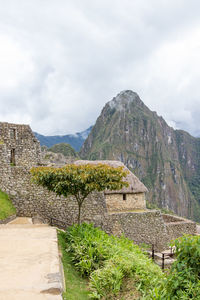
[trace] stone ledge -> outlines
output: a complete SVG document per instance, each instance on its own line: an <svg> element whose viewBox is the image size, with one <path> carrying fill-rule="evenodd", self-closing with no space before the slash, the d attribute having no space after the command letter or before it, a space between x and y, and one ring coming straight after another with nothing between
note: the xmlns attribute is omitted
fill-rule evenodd
<svg viewBox="0 0 200 300"><path fill-rule="evenodd" d="M10 222L16 218L16 214L14 215L8 217L8 218L1 220L0 219L0 224L6 224Z"/></svg>

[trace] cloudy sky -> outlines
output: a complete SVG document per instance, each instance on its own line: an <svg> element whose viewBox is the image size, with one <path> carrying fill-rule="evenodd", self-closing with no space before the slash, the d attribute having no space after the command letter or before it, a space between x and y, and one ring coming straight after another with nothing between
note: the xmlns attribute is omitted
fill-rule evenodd
<svg viewBox="0 0 200 300"><path fill-rule="evenodd" d="M94 123L104 105L122 90L130 89L138 93L141 98L148 107L164 117L171 126L189 131L193 135L200 135L200 0L61 0L0 0L0 121L30 124L33 130L47 135L74 133L85 129Z"/></svg>

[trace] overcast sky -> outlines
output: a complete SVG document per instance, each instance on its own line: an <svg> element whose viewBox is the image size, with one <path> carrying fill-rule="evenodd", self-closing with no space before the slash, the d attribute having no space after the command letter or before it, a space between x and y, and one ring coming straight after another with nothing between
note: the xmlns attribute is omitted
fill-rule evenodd
<svg viewBox="0 0 200 300"><path fill-rule="evenodd" d="M48 135L73 133L84 130L94 123L106 102L110 101L119 92L126 89L130 89L138 93L140 97L148 107L164 117L169 125L189 131L193 135L200 134L200 0L5 0L0 0L0 121L30 124L33 130Z"/></svg>

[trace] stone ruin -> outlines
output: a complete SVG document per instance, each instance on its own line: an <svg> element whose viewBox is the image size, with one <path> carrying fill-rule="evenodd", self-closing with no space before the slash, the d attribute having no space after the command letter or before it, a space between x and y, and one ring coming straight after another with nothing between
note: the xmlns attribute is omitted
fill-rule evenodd
<svg viewBox="0 0 200 300"><path fill-rule="evenodd" d="M39 215L43 219L56 225L65 227L77 222L78 208L76 202L73 197L66 198L57 196L46 189L36 185L31 182L30 168L33 166L38 166L42 164L40 144L34 135L29 125L19 125L0 122L0 189L8 194L16 208L18 216L34 217ZM142 185L142 189L131 193L131 190L114 193L107 193L100 192L92 193L84 203L82 209L82 221L91 222L108 232L119 236L123 234L138 243L154 244L157 250L165 249L170 240L185 233L195 234L196 230L196 225L194 222L180 218L176 221L168 216L163 217L160 211L147 210L145 205L144 194L146 188Z"/></svg>
<svg viewBox="0 0 200 300"><path fill-rule="evenodd" d="M29 125L20 125L0 122L0 161L1 165L9 166L7 165L16 166L28 166L39 165L41 161L41 148L39 142L34 135Z"/></svg>

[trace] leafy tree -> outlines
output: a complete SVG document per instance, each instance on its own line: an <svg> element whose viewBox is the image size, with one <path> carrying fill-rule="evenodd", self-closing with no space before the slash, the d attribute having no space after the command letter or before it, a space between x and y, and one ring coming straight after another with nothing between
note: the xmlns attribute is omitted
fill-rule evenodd
<svg viewBox="0 0 200 300"><path fill-rule="evenodd" d="M123 178L127 176L127 172L123 170L123 167L119 167L115 168L104 164L95 164L97 165L90 164L80 165L70 164L61 168L47 167L42 167L32 168L31 172L33 180L36 184L41 185L45 187L49 190L54 192L58 195L62 195L66 197L73 195L78 203L78 224L80 224L81 208L84 201L89 194L94 191L114 190L118 190L125 186L129 186L127 182L123 181Z"/></svg>

